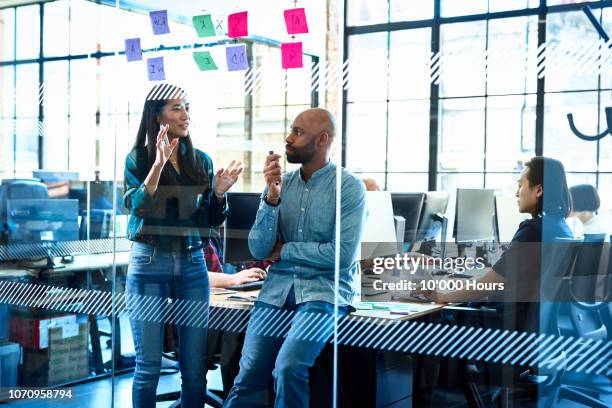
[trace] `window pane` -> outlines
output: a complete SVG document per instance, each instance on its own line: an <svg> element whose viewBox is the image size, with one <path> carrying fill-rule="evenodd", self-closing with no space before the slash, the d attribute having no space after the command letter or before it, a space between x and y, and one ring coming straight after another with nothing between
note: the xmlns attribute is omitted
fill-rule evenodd
<svg viewBox="0 0 612 408"><path fill-rule="evenodd" d="M546 78L545 84L546 91L583 90L596 89L598 85L597 64L599 49L599 37L595 29L581 10L576 12L552 13L547 16L547 31L546 68L545 72ZM594 15L599 19L601 11L593 10Z"/></svg>
<svg viewBox="0 0 612 408"><path fill-rule="evenodd" d="M12 119L4 119L0 118L0 178L13 178L14 151L13 153L14 131L15 121Z"/></svg>
<svg viewBox="0 0 612 408"><path fill-rule="evenodd" d="M38 58L40 49L40 26L39 5L17 7L17 59L25 59Z"/></svg>
<svg viewBox="0 0 612 408"><path fill-rule="evenodd" d="M388 176L388 185L387 190L401 192L423 192L428 190L428 174L400 173L390 173Z"/></svg>
<svg viewBox="0 0 612 408"><path fill-rule="evenodd" d="M443 17L447 17L463 15L479 14L487 12L487 0L471 0L467 1L455 0L441 0L441 13Z"/></svg>
<svg viewBox="0 0 612 408"><path fill-rule="evenodd" d="M407 1L403 0L391 0L390 13L391 11L391 22L432 19L434 14L434 0Z"/></svg>
<svg viewBox="0 0 612 408"><path fill-rule="evenodd" d="M350 79L349 77L348 101L382 101L387 99L387 66L388 62L387 45L387 33L376 33L371 34L351 36L349 39Z"/></svg>
<svg viewBox="0 0 612 408"><path fill-rule="evenodd" d="M39 130L39 123L37 118L29 118L25 119L17 119L16 124L16 144L15 148L16 152L16 176L28 178L32 176L32 171L38 169L38 136L41 130Z"/></svg>
<svg viewBox="0 0 612 408"><path fill-rule="evenodd" d="M429 100L422 101L396 102L389 102L389 124L388 171L398 172L411 171L428 171L429 151ZM382 139L379 143L384 143Z"/></svg>
<svg viewBox="0 0 612 408"><path fill-rule="evenodd" d="M99 24L97 13L98 7L104 7L88 1L70 1L70 54L75 55L96 52L96 34ZM123 25L122 28L128 28Z"/></svg>
<svg viewBox="0 0 612 408"><path fill-rule="evenodd" d="M14 76L14 66L0 66L0 93L2 94L2 98L0 98L0 117L12 117L14 114L15 97Z"/></svg>
<svg viewBox="0 0 612 408"><path fill-rule="evenodd" d="M502 174L496 173L487 173L485 183L485 188L494 189L496 190L496 193L506 196L515 196L517 189L517 182L520 177L520 173L506 173Z"/></svg>
<svg viewBox="0 0 612 408"><path fill-rule="evenodd" d="M612 89L612 69L609 68L612 64L612 50L603 44L603 40L601 40L600 45L604 58L602 58L603 61L607 61L603 65L601 71L601 87L603 88ZM602 21L604 29L609 36L612 31L612 8L607 8L603 10L603 21Z"/></svg>
<svg viewBox="0 0 612 408"><path fill-rule="evenodd" d="M511 10L515 10L529 8L537 8L539 5L539 0L489 0L489 12L495 12Z"/></svg>
<svg viewBox="0 0 612 408"><path fill-rule="evenodd" d="M59 61L47 62L43 64L45 82L44 83L44 96L43 103L45 116L68 116L68 60Z"/></svg>
<svg viewBox="0 0 612 408"><path fill-rule="evenodd" d="M16 94L16 116L21 117L38 117L39 113L39 72L38 74L39 64L25 64L16 66L17 71Z"/></svg>
<svg viewBox="0 0 612 408"><path fill-rule="evenodd" d="M485 56L486 34L486 21L465 23L447 24L441 27L441 60L440 91L442 96L472 96L484 95L485 87Z"/></svg>
<svg viewBox="0 0 612 408"><path fill-rule="evenodd" d="M573 112L574 122L578 130L587 135L594 135L597 131L597 92L584 92L582 93L547 94L545 98L544 143L544 154L558 159L562 161L567 171L596 171L597 167L596 158L597 143L582 140L575 136L568 125L567 114Z"/></svg>
<svg viewBox="0 0 612 408"><path fill-rule="evenodd" d="M387 134L386 127L387 122L386 117L386 103L362 103L347 105L346 144L347 167L353 171L385 171L385 139Z"/></svg>
<svg viewBox="0 0 612 408"><path fill-rule="evenodd" d="M610 134L599 141L599 170L602 171L612 172L612 136ZM600 126L597 133L600 133L609 126L607 122L605 111L605 107L612 107L612 94L608 91L604 91L600 93L601 102L600 100Z"/></svg>
<svg viewBox="0 0 612 408"><path fill-rule="evenodd" d="M13 8L9 8L0 10L0 35L2 39L2 44L0 47L0 60L6 61L15 59L15 53L14 41L15 37L14 32L15 25L14 18L15 13Z"/></svg>
<svg viewBox="0 0 612 408"><path fill-rule="evenodd" d="M406 99L429 98L430 94L430 72L429 68L431 49L430 45L431 35L431 28L423 29L403 30L390 33L389 85L389 99Z"/></svg>
<svg viewBox="0 0 612 408"><path fill-rule="evenodd" d="M376 1L366 0L348 0L347 4L348 10L348 25L351 26L377 24L388 22L388 0L380 0Z"/></svg>
<svg viewBox="0 0 612 408"><path fill-rule="evenodd" d="M440 101L439 143L438 170L443 171L482 171L484 160L484 98L466 98L464 99L452 99Z"/></svg>
<svg viewBox="0 0 612 408"><path fill-rule="evenodd" d="M536 95L518 96L490 97L487 102L487 138L486 167L487 171L520 171L519 162L524 162L535 155L535 117Z"/></svg>
<svg viewBox="0 0 612 408"><path fill-rule="evenodd" d="M254 48L256 63L259 68L259 72L261 76L261 87L254 97L253 103L257 105L284 105L285 101L285 92L284 88L285 74L285 70L281 70L281 54L280 49L266 46L262 46Z"/></svg>
<svg viewBox="0 0 612 408"><path fill-rule="evenodd" d="M63 55L67 55L69 51L69 2L66 0L61 0L44 4L44 33L43 48L45 57L50 57Z"/></svg>
<svg viewBox="0 0 612 408"><path fill-rule="evenodd" d="M490 20L489 27L487 81L487 94L524 93L535 93L537 85L537 16L506 19Z"/></svg>
<svg viewBox="0 0 612 408"><path fill-rule="evenodd" d="M443 173L438 173L437 190L444 191L450 191L454 196L457 188L483 188L483 174L477 173L479 174L467 173L468 174L456 173L451 174ZM447 214L449 213L447 209Z"/></svg>

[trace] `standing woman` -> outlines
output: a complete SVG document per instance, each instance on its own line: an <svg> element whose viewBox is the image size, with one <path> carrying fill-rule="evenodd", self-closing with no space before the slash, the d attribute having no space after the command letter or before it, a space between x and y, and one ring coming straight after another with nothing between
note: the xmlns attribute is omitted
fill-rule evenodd
<svg viewBox="0 0 612 408"><path fill-rule="evenodd" d="M213 178L213 162L207 154L194 148L189 133L190 115L185 93L181 88L168 84L160 84L153 87L146 99L135 144L126 159L124 205L130 212L127 237L134 242L131 249L127 280L127 301L136 353L136 366L132 390L132 401L135 408L154 408L160 371L164 322L176 322L179 334L179 365L182 379L181 402L184 408L203 407L206 388L205 342L207 335L209 296L209 284L202 246L207 243L209 228L220 225L228 213L225 194L236 181L242 170L240 163L232 161L226 170L220 169Z"/></svg>

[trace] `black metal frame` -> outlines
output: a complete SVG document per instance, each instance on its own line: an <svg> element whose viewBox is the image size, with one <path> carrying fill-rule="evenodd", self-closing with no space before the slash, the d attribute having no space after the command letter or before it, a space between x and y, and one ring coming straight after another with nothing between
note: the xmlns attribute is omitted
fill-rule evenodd
<svg viewBox="0 0 612 408"><path fill-rule="evenodd" d="M362 34L368 34L420 28L431 28L431 50L434 54L440 51L440 27L444 24L463 22L486 21L514 17L529 16L538 16L538 46L546 42L546 18L549 13L580 11L583 7L588 6L592 9L600 9L612 7L612 0L604 0L551 6L547 6L547 0L539 0L539 7L533 8L451 17L441 17L441 0L434 0L434 14L432 19L412 21L393 22L360 26L348 26L348 16L349 0L344 0L345 17L344 22L344 44L343 63L349 59L348 45L350 36ZM432 191L437 189L437 179L439 174L483 174L483 187L485 187L487 174L513 174L513 172L492 172L486 170L486 157L482 171L475 172L455 171L438 171L439 131L439 110L440 100L448 99L439 95L439 86L432 83L430 87L430 99L428 187ZM577 92L585 92L589 90L553 92L545 92L545 77L537 79L536 104L535 142L534 150L536 155L542 155L544 144L544 99L546 94ZM343 93L342 110L343 125L342 136L342 165L347 166L346 153L347 137L346 132L348 96L346 89ZM596 185L599 186L599 174L611 174L611 172L599 172L600 146L597 141L597 172L568 172L572 174L594 174L596 178ZM422 174L422 172L389 172L386 149L384 178L387 188L387 174ZM488 95L485 89L485 95L470 95L469 97L485 97L485 150L486 148L486 102ZM601 102L601 81L600 77L598 90L598 106ZM519 95L533 95L533 93L525 93ZM385 142L388 146L388 132ZM383 173L367 171L367 173ZM389 53L389 44L387 48Z"/></svg>

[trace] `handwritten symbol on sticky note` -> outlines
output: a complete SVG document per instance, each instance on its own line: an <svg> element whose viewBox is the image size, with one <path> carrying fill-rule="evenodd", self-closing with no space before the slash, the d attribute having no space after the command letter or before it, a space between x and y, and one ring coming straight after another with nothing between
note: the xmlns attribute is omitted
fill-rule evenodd
<svg viewBox="0 0 612 408"><path fill-rule="evenodd" d="M147 58L147 63L148 81L154 81L165 80L165 74L163 57L157 57L153 58Z"/></svg>
<svg viewBox="0 0 612 408"><path fill-rule="evenodd" d="M284 11L284 16L288 33L289 34L300 34L309 32L304 8L296 8Z"/></svg>
<svg viewBox="0 0 612 408"><path fill-rule="evenodd" d="M228 71L232 71L245 70L249 68L249 65L247 60L246 49L246 45L240 45L238 46L232 46L226 48L226 56L228 68Z"/></svg>
<svg viewBox="0 0 612 408"><path fill-rule="evenodd" d="M213 24L212 19L210 14L204 15L195 16L191 19L196 30L198 37L208 37L216 35L215 28Z"/></svg>
<svg viewBox="0 0 612 408"><path fill-rule="evenodd" d="M197 51L193 53L193 57L196 63L201 71L216 70L218 69L209 51Z"/></svg>
<svg viewBox="0 0 612 408"><path fill-rule="evenodd" d="M248 36L248 11L236 13L228 15L228 36L231 38L236 38L241 37Z"/></svg>
<svg viewBox="0 0 612 408"><path fill-rule="evenodd" d="M295 42L293 43L281 43L282 65L282 69L298 68L303 68L302 49L302 42Z"/></svg>
<svg viewBox="0 0 612 408"><path fill-rule="evenodd" d="M140 38L135 38L131 39L125 39L125 49L126 57L128 62L142 60L142 54L141 43Z"/></svg>
<svg viewBox="0 0 612 408"><path fill-rule="evenodd" d="M161 10L157 11L149 12L152 26L154 34L157 35L166 34L170 32L168 21L167 10Z"/></svg>

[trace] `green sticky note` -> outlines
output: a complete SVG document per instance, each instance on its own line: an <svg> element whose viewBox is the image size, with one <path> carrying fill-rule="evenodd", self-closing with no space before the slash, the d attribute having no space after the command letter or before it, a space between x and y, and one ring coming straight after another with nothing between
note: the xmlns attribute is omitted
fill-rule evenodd
<svg viewBox="0 0 612 408"><path fill-rule="evenodd" d="M193 57L198 66L201 71L216 70L218 69L209 51L197 51L193 53Z"/></svg>
<svg viewBox="0 0 612 408"><path fill-rule="evenodd" d="M216 35L215 28L212 21L211 14L205 15L199 15L192 18L193 25L196 30L198 37L210 37Z"/></svg>
<svg viewBox="0 0 612 408"><path fill-rule="evenodd" d="M373 307L371 303L365 302L356 302L353 306L358 310L372 310Z"/></svg>

